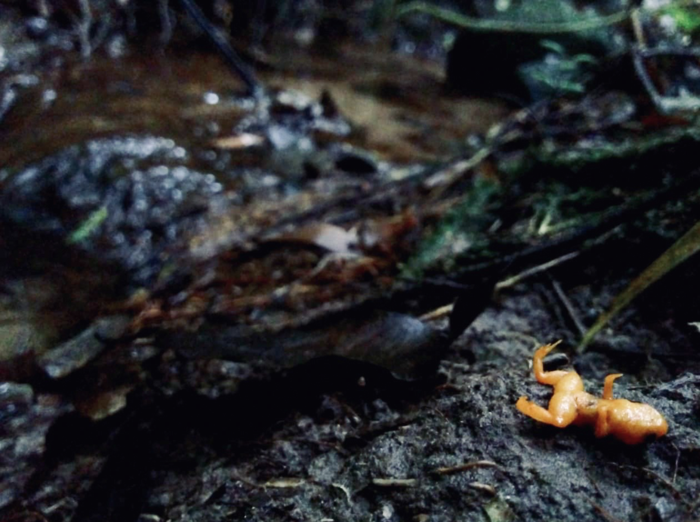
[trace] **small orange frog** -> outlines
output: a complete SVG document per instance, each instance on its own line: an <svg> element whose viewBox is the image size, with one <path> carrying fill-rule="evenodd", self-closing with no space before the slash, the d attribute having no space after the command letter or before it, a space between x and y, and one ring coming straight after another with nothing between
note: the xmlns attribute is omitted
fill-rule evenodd
<svg viewBox="0 0 700 522"><path fill-rule="evenodd" d="M596 438L611 435L628 444L639 444L650 438L657 438L666 434L668 430L667 422L661 414L650 405L634 402L624 399L613 399L613 381L623 374L612 374L605 377L602 400L584 391L583 381L577 372L560 370L545 372L543 368L543 358L562 341L540 347L535 353L533 363L535 377L539 383L551 385L555 389L547 409L528 401L526 397L520 397L515 406L521 412L538 421L558 427L563 428L571 424L578 425L594 425Z"/></svg>

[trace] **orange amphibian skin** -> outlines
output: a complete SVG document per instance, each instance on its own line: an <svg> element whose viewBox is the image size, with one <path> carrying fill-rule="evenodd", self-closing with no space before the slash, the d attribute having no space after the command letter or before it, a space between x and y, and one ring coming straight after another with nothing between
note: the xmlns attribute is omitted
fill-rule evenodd
<svg viewBox="0 0 700 522"><path fill-rule="evenodd" d="M651 438L657 438L666 434L668 430L667 422L661 414L650 405L633 402L623 399L613 399L613 381L623 374L612 374L605 377L602 399L585 392L582 378L574 371L553 371L545 372L543 368L543 359L561 341L543 346L535 352L533 364L535 377L539 383L550 385L555 388L547 410L529 401L524 397L520 397L516 404L517 410L538 421L558 427L563 428L571 424L578 425L594 425L596 438L611 435L628 444L639 444Z"/></svg>

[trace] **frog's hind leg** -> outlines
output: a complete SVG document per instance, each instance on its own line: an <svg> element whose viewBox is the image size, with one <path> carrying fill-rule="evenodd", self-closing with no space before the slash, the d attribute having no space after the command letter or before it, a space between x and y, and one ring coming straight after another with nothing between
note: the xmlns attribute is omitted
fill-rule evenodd
<svg viewBox="0 0 700 522"><path fill-rule="evenodd" d="M557 427L563 428L569 425L576 419L577 409L575 401L573 397L558 398L556 395L550 403L548 410L530 401L525 397L520 397L516 404L516 408L522 413L540 422Z"/></svg>
<svg viewBox="0 0 700 522"><path fill-rule="evenodd" d="M561 341L561 340L554 343L548 344L541 347L535 352L533 360L533 368L535 377L539 383L546 384L554 386L556 384L566 375L570 372L560 370L545 372L544 369L543 360L549 352L553 350Z"/></svg>
<svg viewBox="0 0 700 522"><path fill-rule="evenodd" d="M530 401L525 397L521 395L516 404L516 408L522 413L540 422L548 424L553 424L553 416L549 411L538 405Z"/></svg>

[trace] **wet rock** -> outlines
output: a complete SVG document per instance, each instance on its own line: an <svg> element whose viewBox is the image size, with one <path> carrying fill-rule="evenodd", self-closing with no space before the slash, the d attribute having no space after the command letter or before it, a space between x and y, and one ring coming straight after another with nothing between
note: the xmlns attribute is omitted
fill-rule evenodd
<svg viewBox="0 0 700 522"><path fill-rule="evenodd" d="M132 386L125 386L102 392L95 391L89 398L76 402L76 407L82 415L89 418L94 421L98 421L106 418L120 411L126 407L127 403L127 395L132 390Z"/></svg>
<svg viewBox="0 0 700 522"><path fill-rule="evenodd" d="M335 161L335 165L339 170L353 174L360 175L368 175L377 172L377 166L375 161L367 154L355 150L347 149L339 153Z"/></svg>
<svg viewBox="0 0 700 522"><path fill-rule="evenodd" d="M59 417L70 411L70 406L55 396L43 395L35 395L30 385L8 382L0 383L0 508L5 507L19 496L27 482L34 473L37 465L45 450L46 435L53 422Z"/></svg>
<svg viewBox="0 0 700 522"><path fill-rule="evenodd" d="M89 327L82 333L41 356L37 361L40 367L45 371L47 375L54 379L58 379L67 376L75 370L84 366L102 352L106 345L96 337L94 327Z"/></svg>
<svg viewBox="0 0 700 522"><path fill-rule="evenodd" d="M295 142L303 138L309 140L313 133L331 135L338 137L345 137L350 133L351 129L350 125L328 101L323 97L318 101L298 92L283 90L272 94L264 110L259 110L253 115L243 120L237 127L238 132L248 132L256 134L266 134L274 149L279 150L287 149L292 146L300 148Z"/></svg>
<svg viewBox="0 0 700 522"><path fill-rule="evenodd" d="M28 40L21 29L21 24L8 12L4 9L0 7L0 71L7 70L20 70L22 66L36 58L38 53L39 49Z"/></svg>
<svg viewBox="0 0 700 522"><path fill-rule="evenodd" d="M267 171L278 173L286 180L297 182L306 178L314 178L333 167L332 161L325 149L325 143L347 136L351 129L349 123L322 98L320 102L298 92L282 90L274 93L252 114L241 121L234 129L237 136L264 136L265 145L257 150L259 157L258 163Z"/></svg>
<svg viewBox="0 0 700 522"><path fill-rule="evenodd" d="M15 105L20 95L23 90L37 85L40 82L37 76L30 74L18 74L7 81L1 86L0 97L0 124Z"/></svg>
<svg viewBox="0 0 700 522"><path fill-rule="evenodd" d="M58 307L65 306L65 301L54 290L48 282L52 278L48 275L41 277L24 279L20 281L5 280L0 286L0 380L17 381L24 381L35 372L34 359L56 344L60 338L59 326L63 317L61 313L48 312L53 303L60 303Z"/></svg>
<svg viewBox="0 0 700 522"><path fill-rule="evenodd" d="M50 345L53 332L32 320L33 319L25 314L2 313L0 310L0 363L16 361L17 359L32 353L43 353Z"/></svg>
<svg viewBox="0 0 700 522"><path fill-rule="evenodd" d="M106 348L108 341L115 341L125 334L131 320L124 316L103 317L86 329L82 333L40 356L37 361L40 367L53 379L63 378L78 369L83 367L101 353Z"/></svg>
<svg viewBox="0 0 700 522"><path fill-rule="evenodd" d="M39 39L43 40L47 37L49 28L49 24L47 18L39 16L30 17L25 20L25 25L26 33L29 38L35 39Z"/></svg>
<svg viewBox="0 0 700 522"><path fill-rule="evenodd" d="M211 219L229 208L220 185L212 175L186 168L187 152L170 139L148 136L123 136L91 141L64 149L38 162L12 172L5 171L0 176L8 178L0 187L0 230L4 222L10 232L15 231L17 243L55 241L53 255L71 253L73 259L85 257L112 269L106 271L121 273L134 285L148 285L154 282L164 268L177 259L185 266L190 255L189 241L211 223ZM40 250L33 258L40 257Z"/></svg>
<svg viewBox="0 0 700 522"><path fill-rule="evenodd" d="M104 342L115 341L123 337L128 331L129 326L131 322L131 318L127 316L111 316L98 319L94 324L94 331L96 337Z"/></svg>

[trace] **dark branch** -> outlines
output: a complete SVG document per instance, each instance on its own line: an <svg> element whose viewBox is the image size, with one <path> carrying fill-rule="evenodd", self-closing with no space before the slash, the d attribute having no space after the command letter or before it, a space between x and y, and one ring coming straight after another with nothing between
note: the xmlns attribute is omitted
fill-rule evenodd
<svg viewBox="0 0 700 522"><path fill-rule="evenodd" d="M236 52L230 44L210 22L198 6L194 0L180 0L181 5L185 10L204 32L220 53L233 69L245 84L249 94L257 97L262 93L263 89L253 73Z"/></svg>

